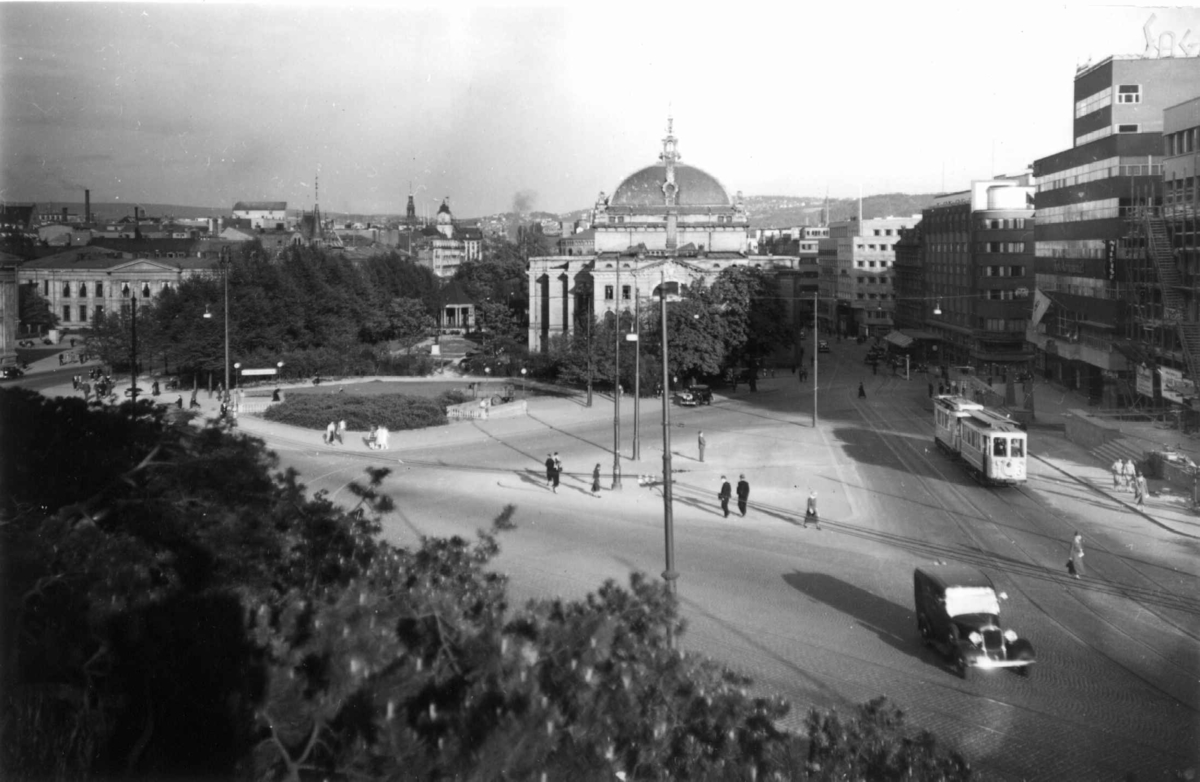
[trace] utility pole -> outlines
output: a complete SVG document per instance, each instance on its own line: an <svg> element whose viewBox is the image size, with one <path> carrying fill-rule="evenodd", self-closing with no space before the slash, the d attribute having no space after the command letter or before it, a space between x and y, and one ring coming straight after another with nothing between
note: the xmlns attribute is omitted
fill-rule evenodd
<svg viewBox="0 0 1200 782"><path fill-rule="evenodd" d="M640 301L635 287L634 295L635 299L635 317L633 339L635 346L635 387L632 458L635 462L640 460Z"/></svg>
<svg viewBox="0 0 1200 782"><path fill-rule="evenodd" d="M664 391L662 398L663 454L663 481L665 560L666 569L662 574L672 595L676 595L677 589L676 582L679 576L675 568L673 525L672 459L671 454L670 421L670 394L666 391L669 387L668 335L667 330L667 292L665 282L665 273L662 273L660 288L662 331L662 380ZM671 648L675 647L674 633L668 628L668 643Z"/></svg>
<svg viewBox="0 0 1200 782"><path fill-rule="evenodd" d="M617 261L616 281L614 295L616 303L615 311L616 317L614 326L615 338L614 373L613 387L614 399L614 433L612 489L617 490L621 488L620 443L620 400L621 392L619 355L622 334L620 324L621 306L620 257Z"/></svg>
<svg viewBox="0 0 1200 782"><path fill-rule="evenodd" d="M817 406L818 398L818 349L819 345L818 334L818 317L817 312L819 291L814 291L813 302L814 309L813 318L813 401L812 423L814 430L817 426L818 418Z"/></svg>
<svg viewBox="0 0 1200 782"><path fill-rule="evenodd" d="M135 291L131 301L131 388L130 392L131 402L131 418L136 420L137 388L138 373L137 360L137 333L136 329L137 315L137 297Z"/></svg>

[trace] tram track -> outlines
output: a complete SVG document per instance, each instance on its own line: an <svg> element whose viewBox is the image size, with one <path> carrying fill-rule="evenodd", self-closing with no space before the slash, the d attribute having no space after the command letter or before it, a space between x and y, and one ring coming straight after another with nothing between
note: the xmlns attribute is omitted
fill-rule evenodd
<svg viewBox="0 0 1200 782"><path fill-rule="evenodd" d="M1182 699L1175 693L1144 676L1101 647L1085 639L1059 619L1042 601L1014 581L1014 588L1052 624L1077 642L1144 683L1167 698L1194 713L1200 713L1197 706ZM985 519L994 526L990 513L978 502L970 497L949 478L941 467L920 450L910 446L908 455L921 460L929 470L944 479L939 489L952 495L962 504L974 510L977 517ZM1113 623L1088 606L1090 612L1131 643L1146 650L1167 665L1190 678L1193 673L1168 656ZM895 444L881 432L880 417L874 415L870 407L861 407L864 422L890 452L903 464L905 459ZM944 507L944 512L963 536L982 551L988 551L987 542L978 532L962 522L953 510ZM1200 640L1196 634L1155 610L1120 590L1119 595L1126 597L1181 635ZM1046 568L1039 564L1039 558L1029 552L1010 535L997 530L1025 560L1025 564L1035 572L1046 572ZM898 422L897 418L916 423L916 417L911 413L895 411L885 421L893 429ZM910 473L931 496L937 496L928 479L917 473ZM1021 515L1021 521L1042 523L1043 516L1034 519L1015 506L1009 506ZM1021 495L1037 505L1037 500L1025 491ZM1078 604L1087 605L1077 596L1072 594L1072 599ZM919 425L928 427L929 421L923 418Z"/></svg>

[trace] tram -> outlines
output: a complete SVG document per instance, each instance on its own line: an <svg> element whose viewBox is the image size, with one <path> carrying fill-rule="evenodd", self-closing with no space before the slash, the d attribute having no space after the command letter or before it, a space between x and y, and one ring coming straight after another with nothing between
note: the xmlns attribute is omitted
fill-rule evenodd
<svg viewBox="0 0 1200 782"><path fill-rule="evenodd" d="M1022 485L1027 479L1028 436L1015 421L982 405L960 397L939 396L935 398L935 440L941 449L960 459L975 478L988 485Z"/></svg>

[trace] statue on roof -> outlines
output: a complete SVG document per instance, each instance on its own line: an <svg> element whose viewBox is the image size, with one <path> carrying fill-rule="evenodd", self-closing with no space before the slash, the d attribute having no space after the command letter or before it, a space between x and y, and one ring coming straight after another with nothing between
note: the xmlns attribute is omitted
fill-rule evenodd
<svg viewBox="0 0 1200 782"><path fill-rule="evenodd" d="M602 190L599 194L594 207L594 215L605 215L608 205L608 199L605 193ZM595 218L592 222L596 222Z"/></svg>

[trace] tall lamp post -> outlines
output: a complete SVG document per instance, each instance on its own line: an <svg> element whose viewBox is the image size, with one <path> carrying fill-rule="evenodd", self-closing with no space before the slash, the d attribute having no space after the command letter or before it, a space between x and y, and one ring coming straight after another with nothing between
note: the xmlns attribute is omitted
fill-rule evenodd
<svg viewBox="0 0 1200 782"><path fill-rule="evenodd" d="M130 391L131 405L131 418L136 418L136 409L138 389L137 382L138 375L137 356L137 333L136 329L137 317L137 297L135 294L131 300L131 387Z"/></svg>
<svg viewBox="0 0 1200 782"><path fill-rule="evenodd" d="M813 363L813 402L812 425L814 429L817 427L818 417L817 403L818 401L818 350L819 346L818 333L818 321L819 291L814 291L813 298L813 355L812 359Z"/></svg>
<svg viewBox="0 0 1200 782"><path fill-rule="evenodd" d="M594 298L593 305L589 312L587 331L588 366L587 383L586 406L590 408L593 404L593 365L592 342L592 322L594 319Z"/></svg>
<svg viewBox="0 0 1200 782"><path fill-rule="evenodd" d="M633 333L627 336L627 340L633 341L635 345L635 385L632 460L640 461L640 305L635 288L635 311L633 329Z"/></svg>
<svg viewBox="0 0 1200 782"><path fill-rule="evenodd" d="M522 379L522 397L527 399L527 391L526 382L527 368L522 367L521 371Z"/></svg>
<svg viewBox="0 0 1200 782"><path fill-rule="evenodd" d="M679 575L675 568L673 525L673 490L670 427L670 394L665 392L662 396L663 460L664 539L665 545L665 569L662 575L667 582L670 592L674 596L677 590L676 583ZM664 388L669 388L668 334L667 329L667 295L665 273L661 273L660 288L662 344L662 382ZM668 641L671 648L675 647L675 639L672 631L668 628Z"/></svg>
<svg viewBox="0 0 1200 782"><path fill-rule="evenodd" d="M621 488L620 444L620 397L621 385L620 381L619 360L621 338L620 317L621 311L620 260L618 257L615 289L616 303L615 312L616 316L615 327L614 384L614 435L612 489L617 490Z"/></svg>
<svg viewBox="0 0 1200 782"><path fill-rule="evenodd" d="M224 382L225 394L228 395L230 390L230 353L229 330L229 312L228 281L230 262L230 253L228 247L222 247L219 261L223 271L224 324ZM211 319L212 313L206 309L203 318ZM211 389L211 374L210 376L210 391Z"/></svg>

